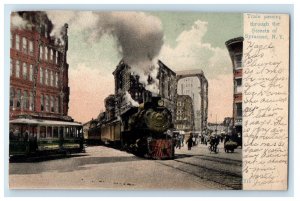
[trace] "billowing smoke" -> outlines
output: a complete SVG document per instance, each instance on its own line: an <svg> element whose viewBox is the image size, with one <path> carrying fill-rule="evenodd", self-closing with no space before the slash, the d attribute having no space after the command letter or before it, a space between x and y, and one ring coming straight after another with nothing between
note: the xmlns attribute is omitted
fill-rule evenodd
<svg viewBox="0 0 300 201"><path fill-rule="evenodd" d="M133 99L132 98L130 94L126 91L125 96L125 100L127 103L131 103L129 104L135 107L138 107L139 105L139 103Z"/></svg>
<svg viewBox="0 0 300 201"><path fill-rule="evenodd" d="M14 28L25 29L28 23L28 22L18 15L17 14L13 14L11 17L11 26Z"/></svg>
<svg viewBox="0 0 300 201"><path fill-rule="evenodd" d="M47 15L46 12L40 11L19 11L17 12L12 12L11 15L11 24L13 28L17 28L22 29L34 27L34 26L39 27L42 25L48 24L47 25L49 31L53 30L52 29L52 26L51 21L49 24L49 20Z"/></svg>
<svg viewBox="0 0 300 201"><path fill-rule="evenodd" d="M61 39L61 28L66 23L68 23L70 29L81 29L89 33L89 41L95 42L95 40L99 40L105 34L111 35L115 38L118 45L118 50L123 59L123 61L131 67L132 73L139 75L141 83L145 85L146 89L158 95L158 81L156 77L158 70L156 59L160 51L163 44L163 34L161 21L156 17L140 12L77 12L55 11L48 11L47 14L54 25L51 35ZM148 78L149 74L153 80L151 84L148 83Z"/></svg>

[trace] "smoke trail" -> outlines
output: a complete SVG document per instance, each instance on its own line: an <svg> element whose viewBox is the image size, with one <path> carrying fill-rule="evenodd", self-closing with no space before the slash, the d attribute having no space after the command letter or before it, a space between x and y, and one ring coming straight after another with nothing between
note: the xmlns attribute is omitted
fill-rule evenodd
<svg viewBox="0 0 300 201"><path fill-rule="evenodd" d="M139 75L141 83L145 85L147 89L154 93L158 94L158 81L156 81L156 73L154 76L153 72L157 72L158 67L155 59L158 55L163 44L163 34L161 21L156 17L140 12L77 12L55 11L48 11L47 14L53 23L54 25L51 35L61 39L61 28L65 23L69 23L69 28L80 29L89 33L89 40L94 42L100 39L105 34L112 35L116 40L118 45L117 49L122 57L124 62L130 66L132 73ZM151 76L154 81L150 86L147 80L149 75Z"/></svg>
<svg viewBox="0 0 300 201"><path fill-rule="evenodd" d="M113 36L116 40L118 46L117 50L122 57L124 62L130 66L132 73L139 75L141 84L144 84L147 89L154 93L158 94L158 80L155 79L158 71L158 65L156 59L160 51L163 44L163 33L161 21L156 17L140 12L88 12L60 11L28 12L24 11L15 16L12 15L12 25L21 28L30 24L37 26L41 26L47 23L48 29L51 33L50 36L63 43L63 39L64 31L63 27L66 22L69 26L69 30L73 29L88 33L90 41L94 42L100 39L103 35L107 34ZM147 79L150 75L153 81L153 82L149 84Z"/></svg>

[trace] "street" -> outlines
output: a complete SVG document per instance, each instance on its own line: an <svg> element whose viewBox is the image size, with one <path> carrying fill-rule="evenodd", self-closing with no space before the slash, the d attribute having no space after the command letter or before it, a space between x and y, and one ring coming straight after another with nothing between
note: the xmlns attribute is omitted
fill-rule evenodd
<svg viewBox="0 0 300 201"><path fill-rule="evenodd" d="M103 146L95 146L87 147L85 153L74 154L70 156L61 158L55 157L45 159L20 161L11 161L9 165L9 182L10 188L21 189L33 188L44 189L97 189L132 190L136 189L143 190L197 190L220 189L242 189L242 151L239 147L234 153L224 153L223 144L219 145L220 152L216 154L209 152L207 146L199 144L188 151L186 146L175 150L175 160L147 160L119 150Z"/></svg>

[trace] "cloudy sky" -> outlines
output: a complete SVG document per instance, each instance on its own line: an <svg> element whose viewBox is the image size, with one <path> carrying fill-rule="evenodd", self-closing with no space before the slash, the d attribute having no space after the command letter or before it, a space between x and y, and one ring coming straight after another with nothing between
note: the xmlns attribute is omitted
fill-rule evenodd
<svg viewBox="0 0 300 201"><path fill-rule="evenodd" d="M132 59L128 55L137 55L140 51L144 54L142 49L136 52L130 52L132 48L128 50L124 50L123 35L131 35L132 31L133 38L126 38L125 42L136 39L139 40L145 36L150 39L143 46L154 46L150 52L151 58L159 59L174 71L190 69L202 69L209 82L209 111L208 122L214 122L217 113L219 122L228 116L232 116L232 98L233 94L232 71L232 66L229 55L224 43L228 40L235 37L242 36L243 32L242 19L242 14L208 13L162 12L118 14L111 13L71 12L51 12L47 14L57 27L67 21L69 25L69 47L67 60L69 64L69 85L71 90L69 108L69 115L78 121L85 122L98 115L101 110L104 110L104 99L110 94L114 93L114 83L112 73L121 59L128 56L128 60ZM115 24L122 28L118 30L113 29Z"/></svg>

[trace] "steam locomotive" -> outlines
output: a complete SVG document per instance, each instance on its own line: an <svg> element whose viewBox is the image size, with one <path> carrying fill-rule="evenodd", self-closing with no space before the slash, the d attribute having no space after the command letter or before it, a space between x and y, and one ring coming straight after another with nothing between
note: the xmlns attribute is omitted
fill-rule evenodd
<svg viewBox="0 0 300 201"><path fill-rule="evenodd" d="M174 149L172 137L167 131L172 129L172 115L165 105L164 101L159 97L152 97L151 101L145 102L139 105L139 107L131 107L117 118L111 121L103 121L95 128L90 129L89 133L95 135L95 130L98 130L101 142L105 144L112 145L119 148L133 153L139 156L152 159L170 159L174 158Z"/></svg>

